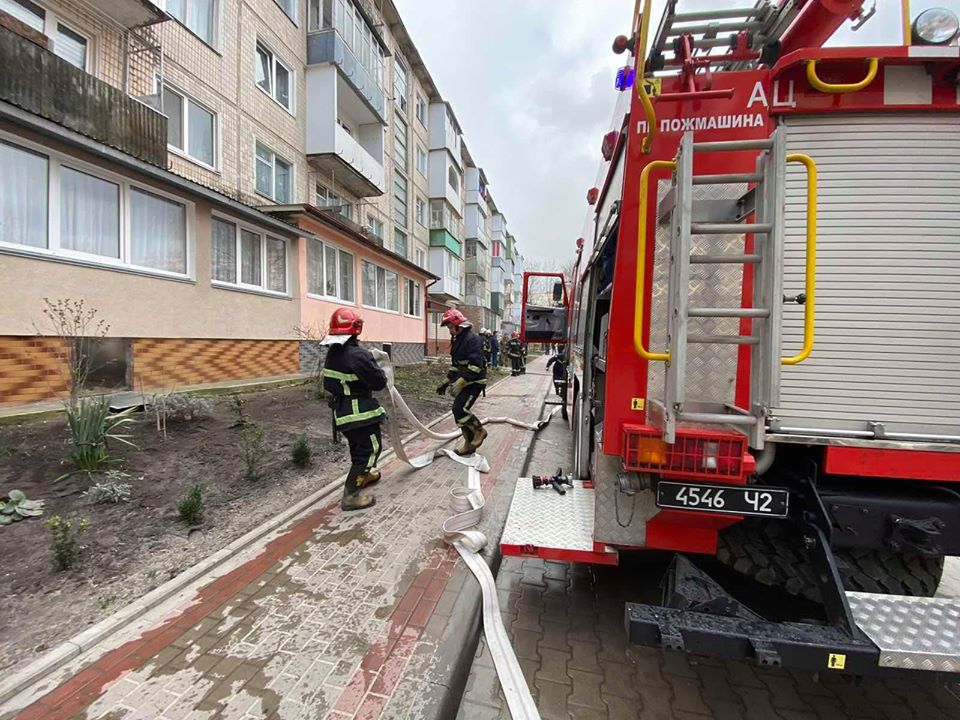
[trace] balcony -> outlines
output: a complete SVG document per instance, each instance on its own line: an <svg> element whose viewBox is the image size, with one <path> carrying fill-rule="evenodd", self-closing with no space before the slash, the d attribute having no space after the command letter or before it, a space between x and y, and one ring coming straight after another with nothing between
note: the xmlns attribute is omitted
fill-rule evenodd
<svg viewBox="0 0 960 720"><path fill-rule="evenodd" d="M345 82L349 84L359 97L377 117L381 124L386 124L386 103L384 94L374 74L368 71L345 43L339 32L333 29L325 29L307 35L307 66L333 65Z"/></svg>
<svg viewBox="0 0 960 720"><path fill-rule="evenodd" d="M155 4L146 0L86 0L87 4L93 7L118 24L126 29L137 28L165 20L166 16Z"/></svg>
<svg viewBox="0 0 960 720"><path fill-rule="evenodd" d="M458 257L462 256L462 249L460 241L455 238L449 231L442 229L430 229L430 244L431 248L444 248Z"/></svg>
<svg viewBox="0 0 960 720"><path fill-rule="evenodd" d="M494 291L490 293L490 308L493 313L497 315L502 315L502 293Z"/></svg>
<svg viewBox="0 0 960 720"><path fill-rule="evenodd" d="M167 167L167 117L129 96L119 89L83 71L44 48L0 25L0 100L8 103L158 167Z"/></svg>
<svg viewBox="0 0 960 720"><path fill-rule="evenodd" d="M428 112L429 134L429 147L431 151L444 150L460 170L461 166L461 130L447 102L437 102L430 104Z"/></svg>
<svg viewBox="0 0 960 720"><path fill-rule="evenodd" d="M472 257L467 257L465 261L465 272L469 275L475 275L483 280L487 280L491 278L489 258L483 249L479 247L479 252Z"/></svg>
<svg viewBox="0 0 960 720"><path fill-rule="evenodd" d="M383 126L379 118L362 100L351 85L346 82L337 69L330 65L309 66L306 75L306 153L311 166L318 171L333 175L346 191L358 197L382 196L386 189L383 155Z"/></svg>
<svg viewBox="0 0 960 720"><path fill-rule="evenodd" d="M438 281L430 285L429 292L432 299L441 302L453 301L462 302L464 298L464 279L462 273L462 265L459 257L452 254L444 247L431 247L429 251L429 271L440 277Z"/></svg>
<svg viewBox="0 0 960 720"><path fill-rule="evenodd" d="M489 240L487 236L486 224L486 218L480 209L481 205L468 203L465 208L464 221L464 237L467 239L475 239L485 248L489 246Z"/></svg>

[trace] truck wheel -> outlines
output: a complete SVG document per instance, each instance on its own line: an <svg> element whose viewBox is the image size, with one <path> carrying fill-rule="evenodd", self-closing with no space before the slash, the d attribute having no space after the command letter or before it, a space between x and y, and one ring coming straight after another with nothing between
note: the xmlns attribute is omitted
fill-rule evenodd
<svg viewBox="0 0 960 720"><path fill-rule="evenodd" d="M785 522L755 522L746 521L727 528L719 537L717 557L723 563L763 584L782 587L790 593L818 600L816 583L798 538ZM943 572L943 556L930 557L914 554L899 554L884 550L842 549L834 552L839 572L847 590L889 594L930 597L935 594Z"/></svg>

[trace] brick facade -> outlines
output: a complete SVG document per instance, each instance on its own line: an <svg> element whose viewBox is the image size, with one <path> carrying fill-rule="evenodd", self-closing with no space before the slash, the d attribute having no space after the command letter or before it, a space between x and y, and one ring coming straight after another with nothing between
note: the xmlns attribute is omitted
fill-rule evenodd
<svg viewBox="0 0 960 720"><path fill-rule="evenodd" d="M0 404L22 404L65 397L69 391L69 375L63 343L58 338L0 336Z"/></svg>
<svg viewBox="0 0 960 720"><path fill-rule="evenodd" d="M192 339L133 339L132 344L134 389L173 388L197 384L255 378L263 378L298 374L300 365L297 340L214 340Z"/></svg>
<svg viewBox="0 0 960 720"><path fill-rule="evenodd" d="M313 375L321 365L325 354L325 347L316 342L310 341L301 341L299 353L300 363L300 373L306 375ZM394 365L405 365L412 364L422 361L425 355L423 343L392 343L391 350L391 355ZM383 343L362 343L364 347L382 349Z"/></svg>

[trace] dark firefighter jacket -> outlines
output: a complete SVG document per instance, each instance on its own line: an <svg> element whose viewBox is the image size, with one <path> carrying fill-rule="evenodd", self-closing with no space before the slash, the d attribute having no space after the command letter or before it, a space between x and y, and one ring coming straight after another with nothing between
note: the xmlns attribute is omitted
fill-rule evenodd
<svg viewBox="0 0 960 720"><path fill-rule="evenodd" d="M452 383L459 379L463 379L466 384L486 384L485 357L481 338L467 327L452 340L451 353L451 359L452 365L447 375L448 381Z"/></svg>
<svg viewBox="0 0 960 720"><path fill-rule="evenodd" d="M521 357L522 353L522 346L520 340L516 338L511 338L506 344L506 352L509 357Z"/></svg>
<svg viewBox="0 0 960 720"><path fill-rule="evenodd" d="M482 345L484 353L492 353L492 344L491 340L489 336L482 336Z"/></svg>
<svg viewBox="0 0 960 720"><path fill-rule="evenodd" d="M553 355L547 362L547 366L548 370L552 366L553 381L556 383L566 381L566 364L562 355Z"/></svg>
<svg viewBox="0 0 960 720"><path fill-rule="evenodd" d="M372 391L383 390L386 386L386 376L369 351L359 346L355 335L343 344L330 346L325 360L323 374L323 386L333 399L332 406L337 427L342 431L365 427L379 423L385 415L385 410L372 395Z"/></svg>

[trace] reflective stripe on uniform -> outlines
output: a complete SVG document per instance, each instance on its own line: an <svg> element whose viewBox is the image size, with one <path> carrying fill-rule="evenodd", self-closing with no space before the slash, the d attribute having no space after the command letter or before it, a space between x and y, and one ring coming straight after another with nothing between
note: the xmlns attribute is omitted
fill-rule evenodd
<svg viewBox="0 0 960 720"><path fill-rule="evenodd" d="M375 466L377 457L378 457L380 450L380 444L375 433L371 433L370 439L373 450L367 462L367 470L371 469Z"/></svg>
<svg viewBox="0 0 960 720"><path fill-rule="evenodd" d="M359 382L359 378L356 374L343 373L325 368L323 371L323 376L340 382L342 387L344 396L349 396L352 394L348 382Z"/></svg>
<svg viewBox="0 0 960 720"><path fill-rule="evenodd" d="M482 372L482 368L478 367L474 365L468 365L467 364L466 369L473 372L478 373Z"/></svg>
<svg viewBox="0 0 960 720"><path fill-rule="evenodd" d="M336 425L338 426L370 419L377 417L384 416L386 413L383 407L379 407L373 410L365 412L359 412L358 402L355 398L353 401L353 413L349 415L336 418Z"/></svg>

